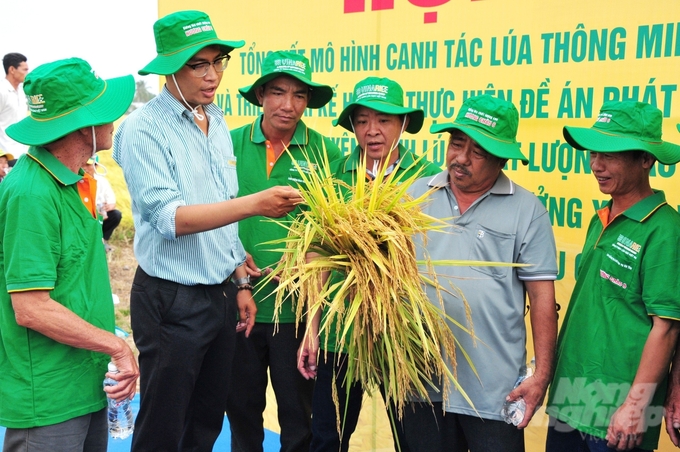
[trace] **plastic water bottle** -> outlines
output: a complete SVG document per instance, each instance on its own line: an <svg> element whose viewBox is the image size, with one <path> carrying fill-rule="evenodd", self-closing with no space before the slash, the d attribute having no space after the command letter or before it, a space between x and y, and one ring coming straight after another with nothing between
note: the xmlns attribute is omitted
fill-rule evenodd
<svg viewBox="0 0 680 452"><path fill-rule="evenodd" d="M502 408L501 413L506 423L517 426L523 421L526 410L526 402L522 397L513 401L505 401ZM524 372L519 375L514 385L514 389L518 386L527 378L533 375L533 366L535 362L535 358L533 358L530 365L526 367Z"/></svg>
<svg viewBox="0 0 680 452"><path fill-rule="evenodd" d="M133 433L134 425L133 416L129 399L119 402L111 398L107 398L108 402L108 408L107 412L108 424L110 436L114 439L125 439ZM103 382L104 386L116 386L118 382L110 378L105 378ZM111 373L117 373L119 372L116 366L111 361L108 365L108 371Z"/></svg>

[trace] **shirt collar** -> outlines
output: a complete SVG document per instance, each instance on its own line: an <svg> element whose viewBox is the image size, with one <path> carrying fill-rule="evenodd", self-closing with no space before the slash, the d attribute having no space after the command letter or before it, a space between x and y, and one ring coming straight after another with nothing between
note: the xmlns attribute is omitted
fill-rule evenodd
<svg viewBox="0 0 680 452"><path fill-rule="evenodd" d="M309 143L309 135L307 127L301 119L297 124L294 134L289 145L305 146ZM262 129L263 114L261 114L254 122L251 128L251 134L250 138L253 143L262 144L266 142L267 140Z"/></svg>
<svg viewBox="0 0 680 452"><path fill-rule="evenodd" d="M654 190L654 194L639 201L622 213L622 214L630 219L641 223L646 220L663 205L667 204L664 192L659 190ZM606 205L607 209L611 209L612 201L611 199Z"/></svg>
<svg viewBox="0 0 680 452"><path fill-rule="evenodd" d="M193 122L194 120L193 116L190 110L187 109L183 103L174 97L167 88L166 86L163 86L161 93L157 96L160 104L164 108L171 111L179 116L183 116L189 119ZM218 115L224 116L222 110L214 104L209 104L203 105L204 112L212 117L218 117Z"/></svg>
<svg viewBox="0 0 680 452"><path fill-rule="evenodd" d="M515 193L515 184L507 177L503 171L501 171L493 186L486 194L505 195L511 195ZM440 173L432 177L428 183L428 186L435 188L445 188L449 186L449 175L448 170L445 170Z"/></svg>
<svg viewBox="0 0 680 452"><path fill-rule="evenodd" d="M28 152L28 156L38 163L43 168L54 177L57 181L63 185L71 185L76 183L82 179L84 173L82 169L79 172L83 174L75 174L43 147L31 146Z"/></svg>
<svg viewBox="0 0 680 452"><path fill-rule="evenodd" d="M414 163L415 159L413 153L400 144L398 146L399 155L398 168L405 169L409 168ZM343 170L345 172L356 171L360 163L360 157L362 153L362 149L357 145L346 161Z"/></svg>

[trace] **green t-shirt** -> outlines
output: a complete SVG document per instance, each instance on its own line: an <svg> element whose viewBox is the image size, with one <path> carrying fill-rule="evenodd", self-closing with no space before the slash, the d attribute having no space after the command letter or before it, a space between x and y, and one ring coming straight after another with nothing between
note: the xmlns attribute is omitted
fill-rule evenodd
<svg viewBox="0 0 680 452"><path fill-rule="evenodd" d="M680 279L677 274L680 263L680 214L666 204L663 192L656 193L640 201L621 214L605 227L597 214L591 221L580 261L578 277L558 340L556 372L550 388L547 412L580 431L602 438L606 436L610 418L625 399L637 371L645 343L652 327L652 316L674 319L680 319ZM648 428L643 438L642 449L656 449L659 438L666 384L666 379L659 386L647 411ZM598 213L607 219L609 206Z"/></svg>
<svg viewBox="0 0 680 452"><path fill-rule="evenodd" d="M421 176L423 177L435 175L441 172L441 168L430 162L422 159L415 165L413 165L416 159L415 155L410 151L406 149L403 145L399 145L399 160L393 171L396 171L396 175L400 177L407 178L411 177L418 171L422 169ZM357 146L348 156L331 163L331 169L335 178L344 182L350 186L354 186L356 182L357 172L360 162L361 148ZM328 329L321 332L319 343L321 349L333 352L337 352L342 351L337 342L338 338L337 335L338 327L337 322L333 322ZM334 284L343 280L345 275L337 272L331 272L329 284ZM322 326L328 311L324 310L321 321ZM352 334L349 330L347 338Z"/></svg>
<svg viewBox="0 0 680 452"><path fill-rule="evenodd" d="M108 331L114 332L114 311L100 221L87 210L78 192L78 183L84 183L82 175L76 175L43 148L32 147L0 185L0 344L0 425L12 428L29 428L54 424L103 409L107 403L102 383L109 359L107 355L61 344L33 330L17 325L9 293L36 290L49 290L50 297L93 325Z"/></svg>
<svg viewBox="0 0 680 452"><path fill-rule="evenodd" d="M304 171L314 170L317 164L323 160L324 149L330 162L342 157L339 148L328 138L311 129L307 128L303 121L299 121L288 149L290 154L284 152L274 161L268 157L265 137L261 128L262 115L252 124L231 131L234 148L239 189L238 196L246 196L275 186L284 185L299 187L303 182L293 161ZM255 216L239 221L239 236L246 251L251 254L256 264L261 268L274 265L280 260L282 253L271 250L282 246L265 243L269 241L287 237L287 229L262 216ZM258 310L255 321L263 323L273 323L275 297L270 295L277 286L271 283L264 287L257 283L254 294ZM287 302L282 309L279 318L280 323L295 323L295 313L292 308L292 303ZM299 207L278 221L291 221L301 212Z"/></svg>

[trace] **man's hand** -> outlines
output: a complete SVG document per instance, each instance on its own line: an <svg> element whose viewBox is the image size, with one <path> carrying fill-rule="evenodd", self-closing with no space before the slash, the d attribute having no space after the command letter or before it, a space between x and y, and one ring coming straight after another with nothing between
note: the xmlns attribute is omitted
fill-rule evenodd
<svg viewBox="0 0 680 452"><path fill-rule="evenodd" d="M108 397L120 401L127 399L131 399L135 396L137 387L137 380L139 376L139 371L137 361L131 349L125 344L120 353L111 356L111 359L118 369L118 373L106 373L106 377L118 381L117 385L104 387L104 391L106 392Z"/></svg>
<svg viewBox="0 0 680 452"><path fill-rule="evenodd" d="M676 447L680 447L680 385L669 382L668 391L664 405L664 415L667 432L672 442Z"/></svg>
<svg viewBox="0 0 680 452"><path fill-rule="evenodd" d="M239 322L237 325L237 332L245 330L246 337L248 337L255 323L255 319L257 308L251 292L250 290L238 290L236 298L239 311Z"/></svg>
<svg viewBox="0 0 680 452"><path fill-rule="evenodd" d="M298 359L297 366L299 371L305 379L315 378L317 373L317 361L319 346L318 334L309 331L306 332L298 351Z"/></svg>
<svg viewBox="0 0 680 452"><path fill-rule="evenodd" d="M251 254L246 252L245 268L246 272L251 279L258 278L262 276L262 272L260 268L256 264L253 259Z"/></svg>
<svg viewBox="0 0 680 452"><path fill-rule="evenodd" d="M263 216L277 218L285 215L295 209L297 205L305 201L297 190L289 186L276 186L257 193L258 201L257 205L259 214Z"/></svg>
<svg viewBox="0 0 680 452"><path fill-rule="evenodd" d="M644 411L645 405L637 403L630 403L627 399L617 410L611 418L606 437L608 447L613 448L620 451L632 449L641 445L645 428L644 421Z"/></svg>
<svg viewBox="0 0 680 452"><path fill-rule="evenodd" d="M526 409L523 420L517 427L519 429L524 429L529 423L536 411L542 404L547 390L548 382L541 379L537 376L533 375L528 377L509 393L505 401L514 401L520 398L523 398L526 404Z"/></svg>

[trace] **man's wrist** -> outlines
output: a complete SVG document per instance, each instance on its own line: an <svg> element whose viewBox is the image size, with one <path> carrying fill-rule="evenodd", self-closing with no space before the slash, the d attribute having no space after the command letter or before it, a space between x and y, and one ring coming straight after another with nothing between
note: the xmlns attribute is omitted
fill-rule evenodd
<svg viewBox="0 0 680 452"><path fill-rule="evenodd" d="M242 286L246 285L250 285L251 281L250 282L250 277L251 276L247 275L245 277L239 278L234 278L233 281L236 286L240 288Z"/></svg>

